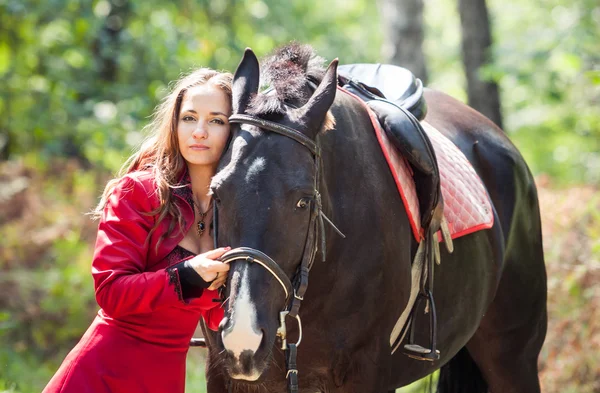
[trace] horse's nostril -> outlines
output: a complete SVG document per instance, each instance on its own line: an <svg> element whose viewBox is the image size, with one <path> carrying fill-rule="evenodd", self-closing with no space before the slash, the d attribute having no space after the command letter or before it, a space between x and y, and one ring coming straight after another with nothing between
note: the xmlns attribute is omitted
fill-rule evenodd
<svg viewBox="0 0 600 393"><path fill-rule="evenodd" d="M253 370L253 362L254 352L253 352L249 350L244 350L240 355L239 359L239 363L241 370L243 374L250 374Z"/></svg>

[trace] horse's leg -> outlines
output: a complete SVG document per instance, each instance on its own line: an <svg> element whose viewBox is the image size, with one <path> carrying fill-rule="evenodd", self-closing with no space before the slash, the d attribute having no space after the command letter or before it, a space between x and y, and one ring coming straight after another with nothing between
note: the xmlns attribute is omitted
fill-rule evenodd
<svg viewBox="0 0 600 393"><path fill-rule="evenodd" d="M538 202L534 184L523 165L515 167L515 172L521 175L514 178L517 192L512 217L510 231L506 244L505 261L498 289L494 299L474 336L467 345L470 354L479 367L492 393L529 392L540 392L537 363L539 354L545 337L547 325L547 296L546 275L542 245L541 227Z"/></svg>
<svg viewBox="0 0 600 393"><path fill-rule="evenodd" d="M539 294L528 292L514 287L516 282L513 277L510 282L506 278L506 284L501 285L501 290L476 333L466 346L469 352L479 367L492 393L529 392L533 393L540 392L537 363L539 354L544 340L546 329L546 311L545 302ZM518 292L508 294L512 291Z"/></svg>
<svg viewBox="0 0 600 393"><path fill-rule="evenodd" d="M541 231L538 225L539 217L524 217L520 220L530 220L528 231L516 231L512 233L506 257L506 263L496 296L474 336L467 344L467 349L479 367L492 393L526 392L531 393L540 392L537 363L539 354L545 337L547 324L546 291L546 276L541 243ZM528 228L518 225L522 223L517 223L517 227Z"/></svg>
<svg viewBox="0 0 600 393"><path fill-rule="evenodd" d="M546 298L544 278L544 272L537 270L543 267L542 259L537 259L538 269L529 261L507 262L496 296L486 313L473 337L466 343L466 349L461 350L441 371L437 392L444 393L474 392L509 393L540 393L537 363L546 332Z"/></svg>

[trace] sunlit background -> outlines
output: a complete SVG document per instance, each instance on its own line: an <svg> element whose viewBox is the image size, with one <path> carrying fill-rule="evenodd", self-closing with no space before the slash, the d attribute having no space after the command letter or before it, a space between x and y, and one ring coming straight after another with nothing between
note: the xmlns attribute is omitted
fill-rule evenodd
<svg viewBox="0 0 600 393"><path fill-rule="evenodd" d="M89 266L97 225L82 214L93 208L104 185L143 138L142 129L173 79L199 65L234 71L245 47L252 47L259 57L292 40L311 44L327 61L337 57L341 63L390 61L381 9L371 0L170 0L0 0L0 392L39 393L97 312ZM478 70L479 79L499 85L502 121L506 131L528 161L539 187L549 279L550 330L539 362L544 392L600 393L600 193L600 5L597 0L487 0L493 42L487 53L488 62ZM424 0L423 23L427 84L468 102L467 83L462 61L461 26L457 0ZM188 364L187 392L204 392L203 349L193 349ZM416 390L417 384L402 391Z"/></svg>

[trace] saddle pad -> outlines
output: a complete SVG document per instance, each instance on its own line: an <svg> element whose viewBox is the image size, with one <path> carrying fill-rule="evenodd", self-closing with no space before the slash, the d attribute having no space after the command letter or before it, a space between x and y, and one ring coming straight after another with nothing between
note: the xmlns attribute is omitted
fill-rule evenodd
<svg viewBox="0 0 600 393"><path fill-rule="evenodd" d="M453 143L430 124L424 121L420 123L430 139L435 151L440 173L442 194L444 202L444 216L447 220L451 235L453 239L484 229L492 228L494 220L490 201L486 190L481 180L466 157ZM407 212L413 233L416 239L420 241L421 235L419 204L411 169L408 163L397 151L381 127L376 115L361 99L344 90L340 90L355 97L368 110L378 140L385 158L388 164ZM440 240L441 235L437 233Z"/></svg>

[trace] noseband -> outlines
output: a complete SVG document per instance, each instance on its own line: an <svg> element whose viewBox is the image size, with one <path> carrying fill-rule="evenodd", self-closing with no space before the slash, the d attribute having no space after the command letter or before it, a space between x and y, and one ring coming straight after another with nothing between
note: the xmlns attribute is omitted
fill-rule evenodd
<svg viewBox="0 0 600 393"><path fill-rule="evenodd" d="M241 260L251 263L257 263L269 272L280 284L284 290L286 299L284 308L280 313L280 326L277 331L277 335L281 340L282 344L281 348L288 352L286 356L288 387L290 392L298 392L298 386L296 359L297 348L302 340L302 326L298 312L308 285L308 276L319 247L317 240L320 236L320 249L323 262L325 259L326 241L325 237L324 222L328 223L341 236L345 238L344 234L323 214L321 196L319 189L321 170L321 161L320 146L314 141L295 129L253 116L241 114L234 114L229 119L229 123L249 124L290 138L301 144L310 151L314 159L315 174L313 196L311 203L311 210L307 236L301 262L296 271L293 280L289 279L285 273L275 261L263 252L249 247L239 247L224 254L219 260L225 263ZM287 343L286 315L296 319L299 327L299 336L297 343ZM214 209L213 217L215 248L217 243L217 233L218 217L217 206L213 203Z"/></svg>

